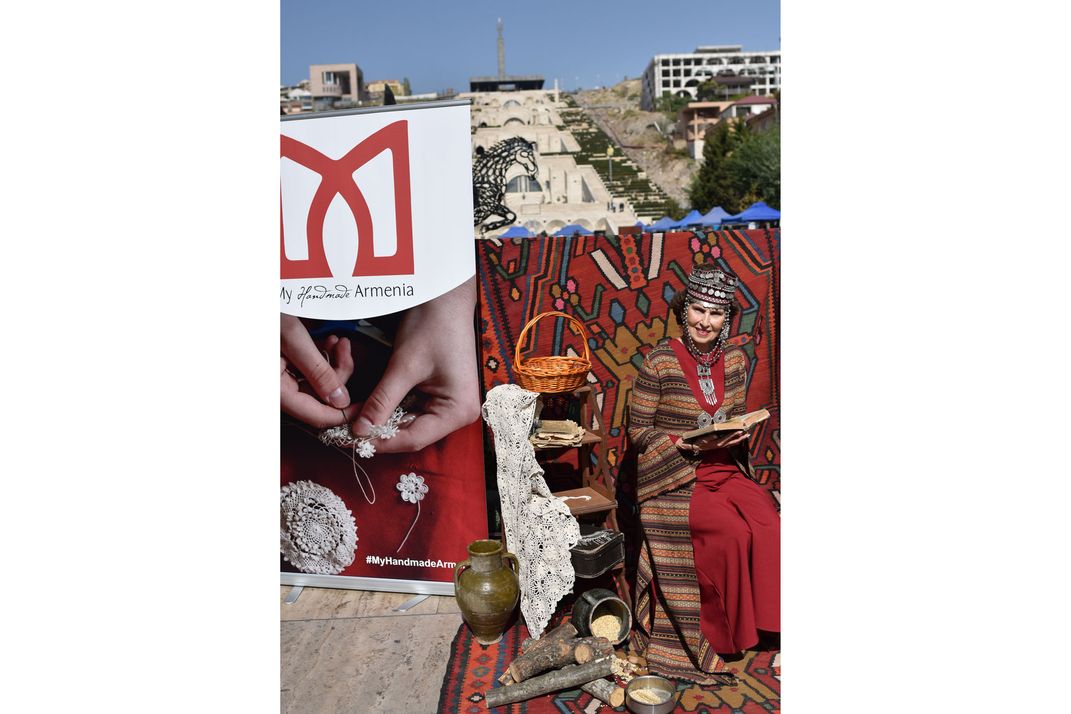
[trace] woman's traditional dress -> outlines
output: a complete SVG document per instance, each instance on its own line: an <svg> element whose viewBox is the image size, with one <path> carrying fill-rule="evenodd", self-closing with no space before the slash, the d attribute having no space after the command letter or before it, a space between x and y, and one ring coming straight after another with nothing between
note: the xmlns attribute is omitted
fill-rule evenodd
<svg viewBox="0 0 1071 714"><path fill-rule="evenodd" d="M717 406L707 406L699 387L695 360L678 341L663 340L648 353L634 383L630 408L629 438L638 451L638 497L644 534L637 575L634 646L646 655L651 670L667 676L702 683L712 682L718 654L734 653L757 644L758 630L779 631L779 516L770 495L749 478L746 443L734 448L703 452L702 456L687 455L675 446L680 434L697 427L697 418L703 410L712 415L719 409L729 418L745 413L747 358L740 349L729 349L711 367Z"/></svg>

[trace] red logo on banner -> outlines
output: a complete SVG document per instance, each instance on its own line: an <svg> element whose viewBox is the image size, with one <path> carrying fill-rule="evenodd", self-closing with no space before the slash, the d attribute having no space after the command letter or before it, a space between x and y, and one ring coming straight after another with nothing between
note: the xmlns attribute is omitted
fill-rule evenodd
<svg viewBox="0 0 1071 714"><path fill-rule="evenodd" d="M407 121L403 120L391 124L372 134L336 161L292 137L281 136L281 157L288 158L320 175L321 182L311 202L306 223L308 258L304 260L291 260L286 257L281 214L281 279L332 278L323 246L324 221L329 206L336 195L340 195L353 213L358 233L358 247L352 276L409 275L414 273L412 224ZM391 151L394 182L395 223L397 235L395 254L377 257L374 253L372 216L367 203L352 175L356 170L387 149Z"/></svg>

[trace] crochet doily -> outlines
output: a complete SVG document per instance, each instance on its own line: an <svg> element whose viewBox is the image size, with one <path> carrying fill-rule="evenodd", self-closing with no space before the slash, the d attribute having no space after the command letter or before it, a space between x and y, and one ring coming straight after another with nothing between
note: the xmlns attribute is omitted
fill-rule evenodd
<svg viewBox="0 0 1071 714"><path fill-rule="evenodd" d="M310 481L298 481L281 487L281 521L280 542L281 552L286 560L301 572L319 574L337 574L354 561L358 538L356 522L342 500L328 488Z"/></svg>
<svg viewBox="0 0 1071 714"><path fill-rule="evenodd" d="M528 437L535 417L537 394L512 384L495 386L488 393L482 408L483 417L493 431L497 463L497 479L502 519L508 550L517 556L520 566L521 610L531 637L539 638L562 597L572 591L576 578L569 551L580 539L579 525L566 504L550 492Z"/></svg>

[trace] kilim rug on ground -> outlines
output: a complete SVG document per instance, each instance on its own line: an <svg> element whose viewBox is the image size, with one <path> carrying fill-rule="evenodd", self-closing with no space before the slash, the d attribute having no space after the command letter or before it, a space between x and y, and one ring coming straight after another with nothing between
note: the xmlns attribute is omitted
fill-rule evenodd
<svg viewBox="0 0 1071 714"><path fill-rule="evenodd" d="M438 711L442 714L548 714L610 712L614 710L580 689L566 690L523 702L488 709L484 700L485 693L494 687L501 687L497 679L520 652L521 643L530 635L522 622L517 622L498 643L485 646L477 642L466 625L462 624L452 643L450 657L441 690ZM683 682L677 684L677 707L672 711L702 714L757 714L780 710L780 678L779 653L772 651L749 652L739 661L722 664L721 669L735 674L740 682L737 686L701 686Z"/></svg>

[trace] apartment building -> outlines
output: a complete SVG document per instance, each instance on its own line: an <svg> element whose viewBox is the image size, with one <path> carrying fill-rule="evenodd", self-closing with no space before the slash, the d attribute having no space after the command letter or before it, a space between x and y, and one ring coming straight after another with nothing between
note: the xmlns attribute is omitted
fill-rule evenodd
<svg viewBox="0 0 1071 714"><path fill-rule="evenodd" d="M655 111L655 101L667 91L672 95L687 97L693 101L697 99L698 86L709 79L720 78L739 91L766 97L781 87L781 51L765 52L744 52L741 45L719 45L715 46L701 46L691 53L655 55L643 73L642 80L641 108L648 111Z"/></svg>
<svg viewBox="0 0 1071 714"><path fill-rule="evenodd" d="M354 63L344 64L328 64L310 65L310 84L309 89L315 102L328 108L338 102L346 102L354 105L367 97L362 70Z"/></svg>
<svg viewBox="0 0 1071 714"><path fill-rule="evenodd" d="M705 144L705 136L708 129L723 121L730 121L740 119L746 120L754 130L765 130L779 118L776 112L777 104L776 98L753 95L735 101L691 102L678 112L676 135L685 140L689 154L694 159L701 161ZM752 124L751 119L761 115L765 118Z"/></svg>
<svg viewBox="0 0 1071 714"><path fill-rule="evenodd" d="M405 80L389 79L383 80L372 80L367 82L365 86L366 91L370 100L374 102L382 102L385 92L386 87L390 87L393 95L397 98L410 95Z"/></svg>
<svg viewBox="0 0 1071 714"><path fill-rule="evenodd" d="M691 102L678 112L676 133L678 137L685 140L690 158L701 160L706 131L719 122L723 111L732 105L732 101L717 101L713 102Z"/></svg>

